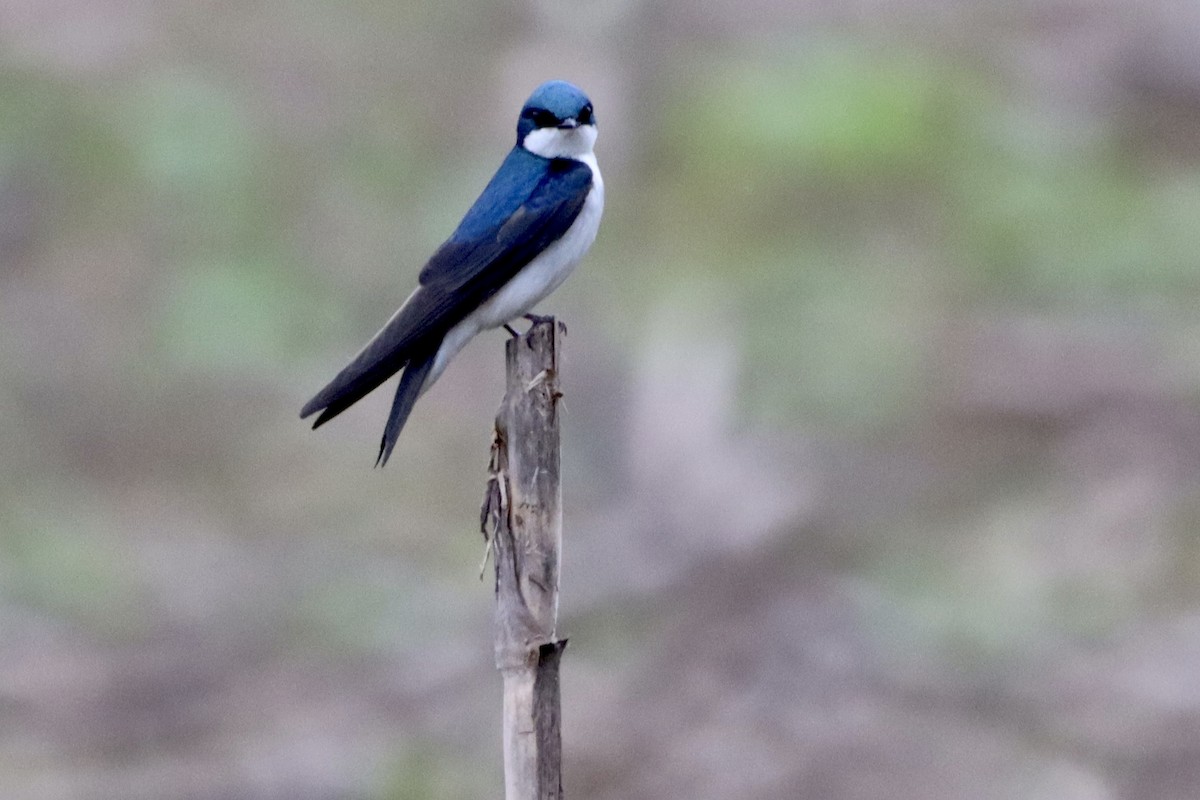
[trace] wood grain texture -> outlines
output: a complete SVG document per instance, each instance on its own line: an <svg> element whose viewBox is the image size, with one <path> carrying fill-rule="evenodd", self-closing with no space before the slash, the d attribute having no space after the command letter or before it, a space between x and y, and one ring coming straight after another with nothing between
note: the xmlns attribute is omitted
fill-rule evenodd
<svg viewBox="0 0 1200 800"><path fill-rule="evenodd" d="M558 588L562 535L559 418L559 349L565 332L551 317L536 322L527 334L506 343L507 385L505 397L497 416L487 488L480 523L494 554L496 585L494 625L495 662L503 677L505 782L507 800L555 800L562 798L559 663L566 642L557 639Z"/></svg>

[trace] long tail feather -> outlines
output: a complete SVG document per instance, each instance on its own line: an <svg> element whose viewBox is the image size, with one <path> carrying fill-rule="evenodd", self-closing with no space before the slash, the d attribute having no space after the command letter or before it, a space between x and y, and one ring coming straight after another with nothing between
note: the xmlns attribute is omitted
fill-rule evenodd
<svg viewBox="0 0 1200 800"><path fill-rule="evenodd" d="M319 410L322 412L312 425L314 429L337 416L381 384L402 367L407 359L399 355L389 358L385 358L364 369L355 370L356 363L345 369L326 387L306 404L300 414L303 419Z"/></svg>
<svg viewBox="0 0 1200 800"><path fill-rule="evenodd" d="M377 387L406 365L413 350L424 350L428 348L428 341L442 338L447 320L438 315L444 311L445 294L418 288L375 336L365 345L348 365L304 406L300 414L303 419L318 411L322 412L312 427L318 427L341 413Z"/></svg>
<svg viewBox="0 0 1200 800"><path fill-rule="evenodd" d="M380 467L385 465L421 391L433 365L437 351L436 348L426 356L414 357L402 373L385 430L382 438L376 466Z"/></svg>

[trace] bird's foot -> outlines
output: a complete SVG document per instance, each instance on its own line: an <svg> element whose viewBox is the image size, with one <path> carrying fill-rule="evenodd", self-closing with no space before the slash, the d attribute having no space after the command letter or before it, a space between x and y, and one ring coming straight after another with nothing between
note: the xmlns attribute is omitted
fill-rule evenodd
<svg viewBox="0 0 1200 800"><path fill-rule="evenodd" d="M537 315L530 313L528 313L523 315L525 319L529 320L535 327L537 324L546 323L552 321L553 317L548 315L544 316Z"/></svg>
<svg viewBox="0 0 1200 800"><path fill-rule="evenodd" d="M506 323L502 325L508 333L514 338L520 338L520 333L508 324Z"/></svg>

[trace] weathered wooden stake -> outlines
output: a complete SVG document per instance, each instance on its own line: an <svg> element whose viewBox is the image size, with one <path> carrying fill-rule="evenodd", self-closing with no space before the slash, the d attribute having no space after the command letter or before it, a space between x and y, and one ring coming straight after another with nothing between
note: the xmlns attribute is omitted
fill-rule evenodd
<svg viewBox="0 0 1200 800"><path fill-rule="evenodd" d="M507 390L496 420L488 485L480 521L494 556L496 588L494 627L495 663L503 678L503 738L506 800L558 800L562 797L559 662L567 641L556 638L561 540L562 535L559 424L559 345L565 332L551 316L535 323L526 335L507 341Z"/></svg>

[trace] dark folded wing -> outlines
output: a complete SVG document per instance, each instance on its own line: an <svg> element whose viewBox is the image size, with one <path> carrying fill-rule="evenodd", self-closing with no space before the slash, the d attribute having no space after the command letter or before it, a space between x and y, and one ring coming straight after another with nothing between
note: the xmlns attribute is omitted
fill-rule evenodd
<svg viewBox="0 0 1200 800"><path fill-rule="evenodd" d="M479 302L491 296L539 253L568 230L582 208L592 184L592 173L587 165L574 160L558 159L547 161L539 159L544 165L544 174L525 199L507 217L502 225L490 227L484 235L461 236L459 230L436 251L419 275L422 286L450 291L464 291ZM480 202L487 200L486 191Z"/></svg>
<svg viewBox="0 0 1200 800"><path fill-rule="evenodd" d="M502 224L470 231L465 223L494 201L495 180L482 195L455 234L437 250L420 273L420 286L380 331L336 377L303 407L301 417L323 410L314 428L345 410L402 368L416 352L435 347L446 332L502 287L526 264L569 229L582 207L591 187L592 175L585 163L556 159L545 163L544 171L527 196Z"/></svg>
<svg viewBox="0 0 1200 800"><path fill-rule="evenodd" d="M314 423L314 428L335 417L392 376L410 360L414 349L436 348L437 343L453 323L443 323L449 298L442 293L433 293L420 286L385 325L338 375L310 400L301 411L302 419L320 410L324 411Z"/></svg>

